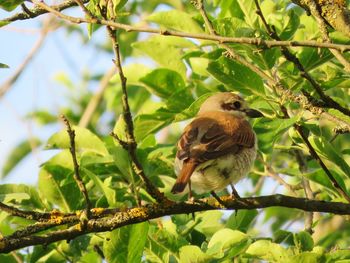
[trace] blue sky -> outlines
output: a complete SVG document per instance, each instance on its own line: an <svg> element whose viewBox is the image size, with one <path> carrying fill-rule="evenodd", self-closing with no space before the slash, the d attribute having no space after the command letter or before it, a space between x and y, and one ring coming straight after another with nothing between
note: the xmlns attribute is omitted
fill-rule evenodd
<svg viewBox="0 0 350 263"><path fill-rule="evenodd" d="M89 46L82 47L81 37L76 34L68 35L65 30L60 29L49 34L40 50L23 72L18 80L0 100L0 171L3 166L6 158L13 147L31 136L35 136L46 139L61 128L57 125L44 128L27 119L26 116L29 112L41 109L45 109L59 116L59 106L66 104L64 97L66 90L55 80L55 76L64 71L75 84L80 78L81 72L88 70L99 72L103 72L111 67L111 59L102 54L98 54ZM0 29L1 46L0 51L0 62L8 65L10 69L0 69L0 85L11 76L23 61L39 38L41 25L44 19L48 18L47 14L35 19L16 22ZM39 165L50 156L50 152L38 150L34 155L24 160L8 177L0 181L0 183L30 183L34 184L37 180ZM102 31L94 35L94 39L100 39L104 37L104 32ZM11 13L0 10L0 18L8 17ZM85 26L80 26L86 31Z"/></svg>

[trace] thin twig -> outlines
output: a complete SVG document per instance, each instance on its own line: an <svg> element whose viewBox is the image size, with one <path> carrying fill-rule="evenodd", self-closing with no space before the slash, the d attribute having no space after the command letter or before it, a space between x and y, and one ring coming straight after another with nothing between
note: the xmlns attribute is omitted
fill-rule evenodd
<svg viewBox="0 0 350 263"><path fill-rule="evenodd" d="M75 130L72 129L70 124L67 118L63 115L61 115L61 117L66 126L68 135L69 135L70 145L70 151L72 158L74 169L74 178L85 200L86 206L86 214L89 219L90 216L91 203L90 201L86 187L80 175L79 165L77 160L76 153L75 134Z"/></svg>
<svg viewBox="0 0 350 263"><path fill-rule="evenodd" d="M85 3L81 0L74 0L81 8L86 15L91 18L93 18L93 17L91 13L86 7L84 4Z"/></svg>

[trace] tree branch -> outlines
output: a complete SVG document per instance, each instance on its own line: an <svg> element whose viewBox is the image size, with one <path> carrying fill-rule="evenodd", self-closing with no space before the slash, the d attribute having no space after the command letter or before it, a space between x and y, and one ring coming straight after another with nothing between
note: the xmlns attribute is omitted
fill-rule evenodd
<svg viewBox="0 0 350 263"><path fill-rule="evenodd" d="M0 210L12 215L12 216L16 216L30 220L34 220L39 221L43 219L47 219L50 218L51 214L49 213L44 213L32 211L26 211L18 209L18 208L7 205L1 202L0 203Z"/></svg>
<svg viewBox="0 0 350 263"><path fill-rule="evenodd" d="M26 7L24 8L24 12L18 13L13 15L13 16L3 19L0 20L0 24L7 24L16 21L21 20L25 20L34 18L43 14L50 12L46 9L41 7L35 7L30 9ZM51 8L58 11L61 11L66 9L77 5L77 3L73 0L69 0L57 5L52 5ZM83 0L83 4L89 2L89 0ZM23 9L23 4L22 7Z"/></svg>
<svg viewBox="0 0 350 263"><path fill-rule="evenodd" d="M126 124L126 139L127 137L126 145L122 143L122 146L126 146L132 163L132 167L135 173L141 178L145 185L147 191L153 198L159 202L167 201L167 198L164 197L164 194L159 191L148 178L144 172L143 168L141 164L136 155L137 143L135 139L133 121L128 101L127 84L126 86L127 79L124 74L121 63L121 58L119 48L119 43L118 43L116 30L111 27L107 26L107 30L109 35L112 42L115 58L114 63L116 67L121 82L122 90L123 117Z"/></svg>
<svg viewBox="0 0 350 263"><path fill-rule="evenodd" d="M29 246L43 244L47 245L51 243L63 240L71 240L79 236L90 233L110 231L123 226L134 224L165 216L203 211L223 209L223 207L213 198L199 200L194 202L186 202L172 203L167 205L161 204L151 204L136 208L132 208L122 211L114 212L113 216L108 216L97 218L92 218L88 220L84 229L76 225L63 230L58 230L41 235L33 235L22 237L4 237L0 239L0 253L7 253L11 251ZM293 208L305 211L322 212L343 215L350 215L350 204L335 202L328 202L287 196L278 194L269 196L253 197L237 199L233 199L229 196L220 197L225 203L227 210L241 210L248 209L248 210L279 206L284 207ZM80 220L76 218L76 224Z"/></svg>

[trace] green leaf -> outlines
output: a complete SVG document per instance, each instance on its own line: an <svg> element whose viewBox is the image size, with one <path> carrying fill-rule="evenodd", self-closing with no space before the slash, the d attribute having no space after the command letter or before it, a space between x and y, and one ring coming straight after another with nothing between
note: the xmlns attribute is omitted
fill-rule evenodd
<svg viewBox="0 0 350 263"><path fill-rule="evenodd" d="M294 243L297 248L301 251L310 251L313 249L314 245L313 239L309 233L305 231L301 231L301 232L294 234Z"/></svg>
<svg viewBox="0 0 350 263"><path fill-rule="evenodd" d="M103 248L105 257L108 262L115 263L123 262L128 263L134 263L141 262L141 259L145 244L146 243L149 224L148 222L144 222L138 224L126 226L120 228L112 231L108 236L110 236L104 242Z"/></svg>
<svg viewBox="0 0 350 263"><path fill-rule="evenodd" d="M222 57L217 60L209 63L208 70L215 78L221 82L226 85L231 89L242 93L246 95L256 94L265 96L265 93L263 83L261 77L250 69L238 63L233 60L223 57Z"/></svg>
<svg viewBox="0 0 350 263"><path fill-rule="evenodd" d="M27 155L31 153L33 149L37 148L41 143L41 141L37 138L31 138L31 139L23 141L16 146L15 147L10 153L5 161L4 165L2 169L2 175L1 173L2 178L6 177Z"/></svg>
<svg viewBox="0 0 350 263"><path fill-rule="evenodd" d="M2 254L1 256L0 254L0 262L13 263L18 263L18 260L12 255L14 254L10 254L6 255Z"/></svg>
<svg viewBox="0 0 350 263"><path fill-rule="evenodd" d="M165 28L174 29L180 31L194 33L203 33L203 31L199 24L191 17L188 13L177 10L171 10L169 11L165 11L154 13L146 18L147 21L153 22L165 27Z"/></svg>
<svg viewBox="0 0 350 263"><path fill-rule="evenodd" d="M224 1L221 1L220 6L221 7L221 11L219 15L220 18L232 16L240 19L244 19L244 14L241 9L237 1L235 0L228 0ZM220 0L214 0L219 2L220 2Z"/></svg>
<svg viewBox="0 0 350 263"><path fill-rule="evenodd" d="M275 119L260 118L255 121L253 126L258 138L259 150L264 151L262 152L268 153L272 151L274 143L280 139L282 134L288 130L299 118L299 116L295 116L288 119L283 119L273 118Z"/></svg>
<svg viewBox="0 0 350 263"><path fill-rule="evenodd" d="M249 246L249 247L246 251L246 255L250 256L251 257L266 260L269 262L291 262L290 259L291 258L293 254L291 252L280 245L272 242L268 240L258 240Z"/></svg>
<svg viewBox="0 0 350 263"><path fill-rule="evenodd" d="M73 177L73 172L72 161L70 153L68 150L65 150L56 155L43 165L39 173L39 180L38 185L40 193L49 201L53 204L57 205L62 210L65 212L73 211L79 208L81 208L82 196L78 187Z"/></svg>
<svg viewBox="0 0 350 263"><path fill-rule="evenodd" d="M42 201L42 200L37 191L35 187L30 186L22 184L3 184L1 185L0 186L0 198L1 202L8 203L12 203L12 200L17 201L14 203L19 204L23 207L28 207L32 208L34 207L40 209L44 209L46 208Z"/></svg>
<svg viewBox="0 0 350 263"><path fill-rule="evenodd" d="M238 3L240 8L244 15L244 18L248 25L252 28L256 27L255 26L256 21L257 23L258 18L257 14L253 10L257 9L256 8L254 1L255 0L237 0Z"/></svg>
<svg viewBox="0 0 350 263"><path fill-rule="evenodd" d="M180 252L180 261L178 262L185 263L194 263L192 262L201 263L205 263L207 262L212 258L203 252L201 250L199 247L191 245L189 245L181 247Z"/></svg>
<svg viewBox="0 0 350 263"><path fill-rule="evenodd" d="M209 74L207 70L210 60L206 58L202 57L190 57L188 58L192 71L193 69L193 73L203 76L208 77L209 75Z"/></svg>
<svg viewBox="0 0 350 263"><path fill-rule="evenodd" d="M129 177L132 170L129 158L128 152L115 142L116 145L113 148L109 149L110 152L113 157L115 163L119 170L124 176Z"/></svg>
<svg viewBox="0 0 350 263"><path fill-rule="evenodd" d="M299 27L300 25L300 21L299 17L295 12L294 10L290 10L287 21L285 21L285 25L286 25L283 29L282 33L279 34L280 38L283 40L287 40L291 39L296 31Z"/></svg>
<svg viewBox="0 0 350 263"><path fill-rule="evenodd" d="M155 112L156 113L150 114L143 114L136 116L134 121L135 131L134 129L135 136L137 141L141 141L151 133L154 133L158 131L171 123L174 117L174 113L169 112L164 109L160 109Z"/></svg>
<svg viewBox="0 0 350 263"><path fill-rule="evenodd" d="M299 55L298 53L298 57L301 63L304 67L306 71L310 71L323 64L333 58L333 56L328 49L319 49L304 47Z"/></svg>
<svg viewBox="0 0 350 263"><path fill-rule="evenodd" d="M178 122L181 121L192 118L196 115L199 110L200 107L205 100L209 97L215 93L206 93L200 97L195 101L186 109L179 113L175 115L174 121Z"/></svg>
<svg viewBox="0 0 350 263"><path fill-rule="evenodd" d="M112 0L114 9L114 11L118 16L118 10L119 12L121 8L122 10L122 7L126 4L128 0Z"/></svg>
<svg viewBox="0 0 350 263"><path fill-rule="evenodd" d="M144 83L151 93L156 95L162 98L166 98L170 96L175 92L185 88L185 83L181 75L175 71L168 69L156 69L140 79L141 82Z"/></svg>
<svg viewBox="0 0 350 263"><path fill-rule="evenodd" d="M75 144L77 150L89 150L96 153L107 156L108 152L103 142L97 136L87 129L77 126L73 126L72 128L75 132ZM45 148L48 149L70 149L70 142L68 134L66 130L62 130L55 134L50 137Z"/></svg>
<svg viewBox="0 0 350 263"><path fill-rule="evenodd" d="M86 174L94 183L99 190L103 193L107 200L110 207L115 207L116 205L116 194L115 190L111 187L111 182L110 182L112 178L110 177L108 177L103 183L102 181L99 177L87 169L81 168L82 175Z"/></svg>
<svg viewBox="0 0 350 263"><path fill-rule="evenodd" d="M331 252L326 254L326 257L327 261L325 262L339 262L345 263L349 262L350 258L350 250L346 249L338 249L340 250L331 251Z"/></svg>
<svg viewBox="0 0 350 263"><path fill-rule="evenodd" d="M310 180L319 184L331 190L335 193L337 193L337 191L334 187L332 183L328 177L323 170L324 169L318 169L314 171L309 173L304 173L303 176L304 176ZM331 170L332 175L335 172Z"/></svg>
<svg viewBox="0 0 350 263"><path fill-rule="evenodd" d="M57 116L45 110L39 110L32 112L27 115L28 117L29 118L34 120L39 124L44 125L53 123L57 122Z"/></svg>
<svg viewBox="0 0 350 263"><path fill-rule="evenodd" d="M166 68L171 69L178 72L181 76L186 77L186 68L184 63L181 58L183 54L179 48L185 48L196 47L193 43L187 40L174 37L169 37L153 36L148 39L144 41L137 42L132 44L132 48L133 47L146 54L161 65Z"/></svg>
<svg viewBox="0 0 350 263"><path fill-rule="evenodd" d="M350 167L342 157L340 153L334 148L332 144L322 137L317 137L313 135L309 137L310 142L319 154L323 156L334 163L335 164L343 171L346 176L350 178Z"/></svg>
<svg viewBox="0 0 350 263"><path fill-rule="evenodd" d="M181 247L189 243L187 240L176 232L176 226L170 219L162 220L162 228L155 227L157 226L151 224L148 236L147 245L145 249L145 255L147 262L157 262L161 263L166 262L174 262L171 260L176 259L176 262L180 262L179 255L178 253Z"/></svg>
<svg viewBox="0 0 350 263"><path fill-rule="evenodd" d="M208 244L208 249L206 253L207 254L215 258L221 258L225 256L225 254L230 253L230 256L233 257L244 250L248 245L245 241L248 241L248 236L240 231L228 229L229 228L225 228L218 231L213 235ZM244 244L243 247L239 245ZM235 249L237 245L237 249Z"/></svg>
<svg viewBox="0 0 350 263"><path fill-rule="evenodd" d="M0 64L0 68L9 68L9 66L5 64L1 63ZM6 24L2 25L0 23L0 27L5 25Z"/></svg>
<svg viewBox="0 0 350 263"><path fill-rule="evenodd" d="M292 232L287 231L280 229L278 230L276 230L273 234L274 238L273 242L276 243L284 243L289 245L294 244L294 242L293 237L294 237Z"/></svg>
<svg viewBox="0 0 350 263"><path fill-rule="evenodd" d="M244 21L240 19L233 17L226 17L224 18L215 20L213 24L217 33L221 36L236 37L254 37L255 33L255 30L249 27L249 25Z"/></svg>
<svg viewBox="0 0 350 263"><path fill-rule="evenodd" d="M316 253L310 252L304 252L302 253L297 255L292 258L292 262L301 262L316 263L323 262L325 261L321 260L322 255ZM338 263L340 263L339 261Z"/></svg>
<svg viewBox="0 0 350 263"><path fill-rule="evenodd" d="M0 8L10 12L11 11L13 10L18 6L24 2L24 0L2 0L0 3Z"/></svg>
<svg viewBox="0 0 350 263"><path fill-rule="evenodd" d="M220 229L224 227L223 226L220 222L222 216L222 212L218 211L207 211L195 216L197 221L199 222L195 227L196 230L206 235L206 236L210 236Z"/></svg>
<svg viewBox="0 0 350 263"><path fill-rule="evenodd" d="M249 227L258 214L258 210L240 210L237 212L232 212L226 223L226 227L235 230L239 230L243 232L247 232Z"/></svg>

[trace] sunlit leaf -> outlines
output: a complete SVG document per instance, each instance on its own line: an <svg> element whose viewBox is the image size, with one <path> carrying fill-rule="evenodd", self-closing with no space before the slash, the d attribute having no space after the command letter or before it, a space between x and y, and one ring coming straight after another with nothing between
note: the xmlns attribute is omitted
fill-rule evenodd
<svg viewBox="0 0 350 263"><path fill-rule="evenodd" d="M75 139L76 149L89 150L98 153L102 155L107 155L108 152L103 142L94 134L87 129L76 126L71 127L75 132ZM61 131L51 136L48 141L46 145L46 149L68 149L70 146L70 140L68 134L66 130L61 130Z"/></svg>
<svg viewBox="0 0 350 263"><path fill-rule="evenodd" d="M164 11L155 13L147 17L147 21L155 22L156 23L167 28L182 31L194 33L202 33L203 31L199 25L188 13L176 10L172 10L168 11Z"/></svg>
<svg viewBox="0 0 350 263"><path fill-rule="evenodd" d="M130 263L134 263L141 262L142 253L146 242L149 225L148 222L141 223L122 227L113 231L109 234L109 238L104 241L103 249L105 257L108 262L113 262L117 263L121 262Z"/></svg>
<svg viewBox="0 0 350 263"><path fill-rule="evenodd" d="M240 92L246 95L257 94L264 95L265 93L264 89L263 82L260 76L247 67L240 64L233 60L223 57L213 62L209 63L208 70L214 77L226 85L232 90Z"/></svg>

